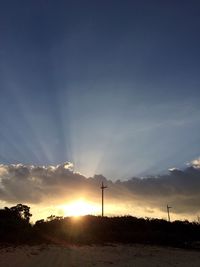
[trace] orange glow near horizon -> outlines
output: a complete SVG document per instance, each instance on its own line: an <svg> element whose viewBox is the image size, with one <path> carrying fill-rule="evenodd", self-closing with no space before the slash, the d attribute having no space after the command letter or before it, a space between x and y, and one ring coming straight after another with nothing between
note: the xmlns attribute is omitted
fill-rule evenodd
<svg viewBox="0 0 200 267"><path fill-rule="evenodd" d="M87 215L96 215L99 213L99 209L98 205L96 205L83 199L79 199L79 200L74 201L64 205L60 206L60 207L63 211L64 212L64 216L70 216L77 217Z"/></svg>

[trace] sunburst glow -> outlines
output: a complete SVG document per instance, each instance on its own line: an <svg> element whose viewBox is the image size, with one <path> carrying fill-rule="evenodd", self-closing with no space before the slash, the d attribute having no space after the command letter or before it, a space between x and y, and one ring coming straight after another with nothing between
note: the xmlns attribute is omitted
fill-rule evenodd
<svg viewBox="0 0 200 267"><path fill-rule="evenodd" d="M89 202L82 199L75 201L68 204L62 206L61 208L63 209L65 217L66 216L72 216L76 217L86 215L94 215L98 214L98 206L94 204Z"/></svg>

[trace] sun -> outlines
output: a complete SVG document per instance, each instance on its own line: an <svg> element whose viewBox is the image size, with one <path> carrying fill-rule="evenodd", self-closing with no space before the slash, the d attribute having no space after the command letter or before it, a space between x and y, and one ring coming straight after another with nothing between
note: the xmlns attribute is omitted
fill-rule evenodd
<svg viewBox="0 0 200 267"><path fill-rule="evenodd" d="M98 211L97 207L96 205L82 199L72 202L69 203L62 206L63 211L65 216L70 216L77 217L85 215L93 215L97 213Z"/></svg>

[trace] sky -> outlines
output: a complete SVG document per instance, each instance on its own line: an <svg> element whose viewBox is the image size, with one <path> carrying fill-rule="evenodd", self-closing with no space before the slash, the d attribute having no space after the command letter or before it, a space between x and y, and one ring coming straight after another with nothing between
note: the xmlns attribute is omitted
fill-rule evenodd
<svg viewBox="0 0 200 267"><path fill-rule="evenodd" d="M98 0L70 1L9 0L0 2L0 182L0 195L1 205L23 201L36 205L46 206L43 196L55 189L55 196L63 185L61 175L55 170L60 169L63 176L78 177L80 184L84 184L81 196L96 203L98 194L90 197L91 185L87 188L85 179L91 177L100 184L103 177L117 190L117 198L125 206L119 210L131 214L133 209L141 207L137 214L142 216L147 215L161 216L167 201L171 201L174 207L174 216L196 216L200 210L197 206L196 194L200 194L198 165L200 153L199 136L200 126L199 91L200 81L200 34L199 1L170 0L166 1L142 0L138 1ZM54 186L44 190L44 180L51 175ZM60 197L58 202L52 195L52 206L63 204ZM127 188L132 188L128 203L125 196ZM111 190L106 190L111 203L114 195ZM42 179L35 169L44 172ZM148 201L144 203L145 193L149 196ZM78 193L81 185L75 183ZM158 195L156 201L153 196L156 191ZM66 169L70 174L62 173ZM41 195L38 197L37 188ZM179 201L176 194L180 194ZM74 199L79 197L76 193ZM164 194L162 199L160 192Z"/></svg>

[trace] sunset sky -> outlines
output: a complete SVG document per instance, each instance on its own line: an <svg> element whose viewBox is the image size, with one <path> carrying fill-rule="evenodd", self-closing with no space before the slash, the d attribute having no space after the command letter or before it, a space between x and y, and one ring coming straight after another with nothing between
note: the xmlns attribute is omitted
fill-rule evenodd
<svg viewBox="0 0 200 267"><path fill-rule="evenodd" d="M100 186L103 180L108 186L106 193L106 215L130 215L166 218L166 204L172 205L172 219L196 219L200 212L200 51L200 2L194 0L188 1L170 0L166 1L142 0L89 0L45 0L9 0L0 2L0 207L22 203L30 205L35 219L54 214L62 216L73 215L73 210L81 209L83 214L89 212L98 216L101 212L101 195Z"/></svg>

